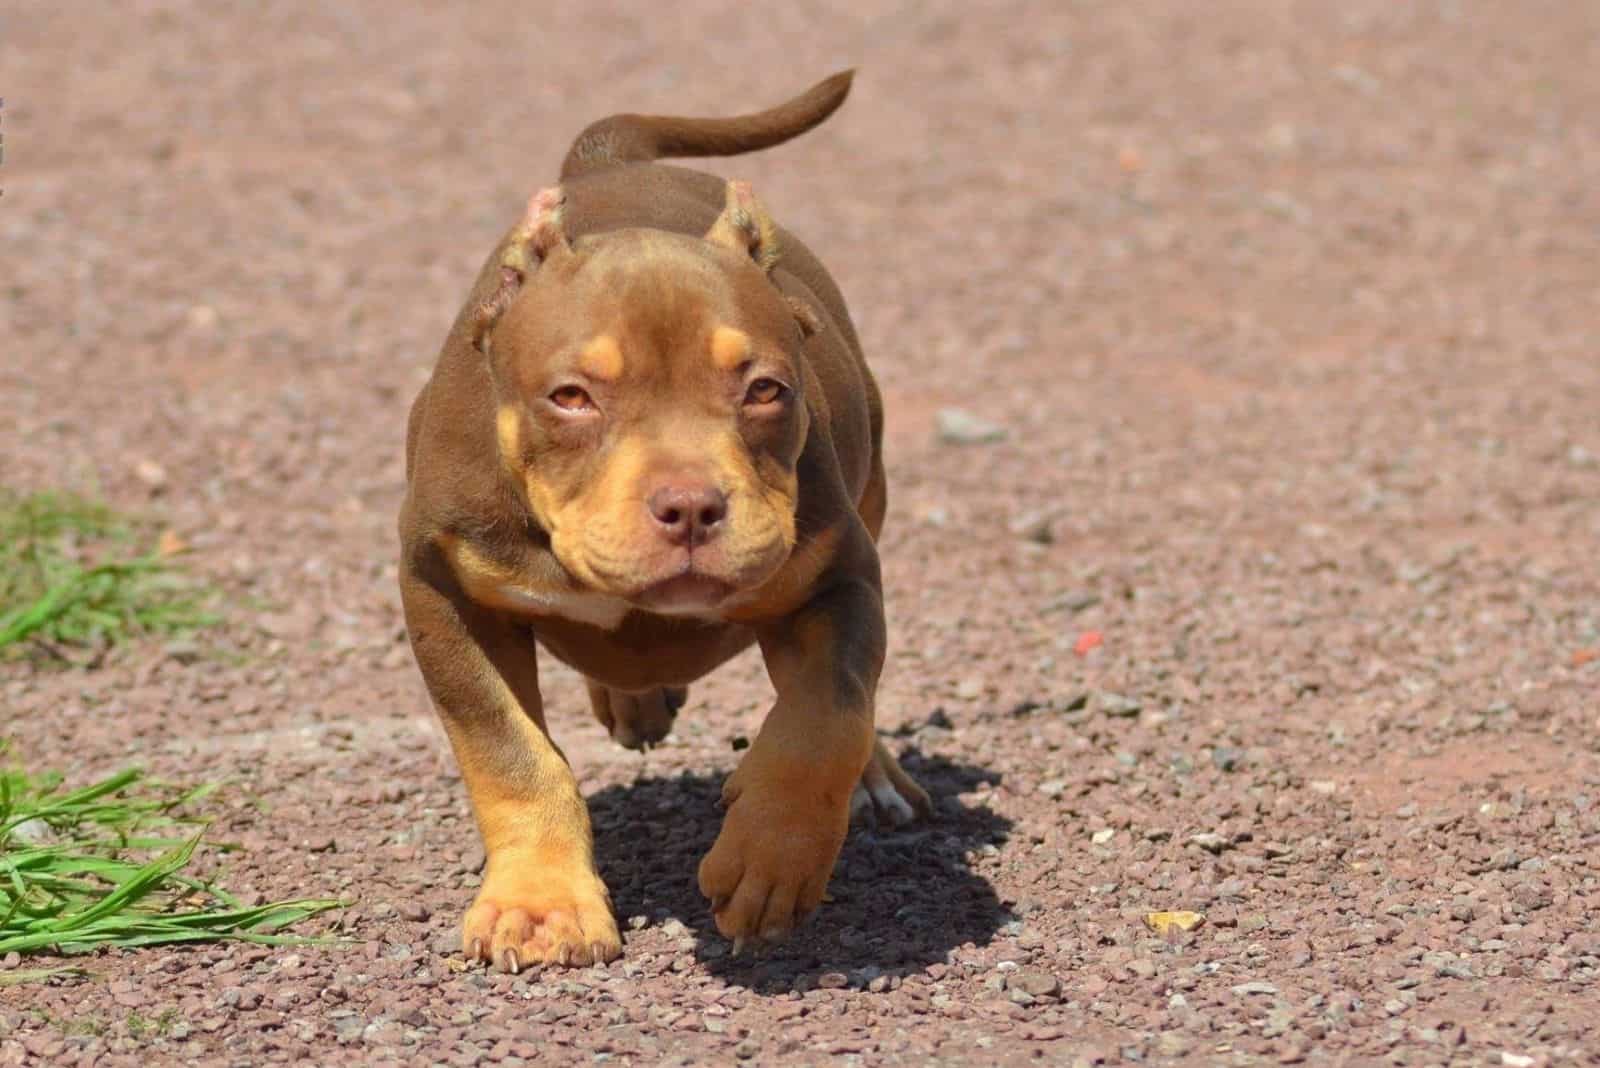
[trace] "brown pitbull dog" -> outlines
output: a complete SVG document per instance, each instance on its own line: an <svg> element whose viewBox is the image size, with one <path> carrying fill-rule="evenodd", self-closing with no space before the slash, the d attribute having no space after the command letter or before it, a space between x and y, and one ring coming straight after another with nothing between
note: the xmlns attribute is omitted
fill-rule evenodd
<svg viewBox="0 0 1600 1068"><path fill-rule="evenodd" d="M605 887L596 871L588 812L566 760L548 734L536 667L537 645L585 675L596 715L622 744L639 747L664 737L686 696L685 685L757 642L777 695L756 739L723 787L724 827L698 873L721 933L739 942L780 939L820 904L854 810L870 808L893 823L928 812L928 797L874 737L874 695L886 649L876 540L886 508L881 402L838 288L804 244L773 223L746 185L651 162L663 156L732 155L780 143L824 121L846 98L848 71L771 110L725 120L618 115L590 126L569 150L558 187L541 191L486 263L409 418L400 582L411 645L459 762L486 848L484 883L463 924L465 954L514 972L532 961L579 965L617 958L622 946Z"/></svg>

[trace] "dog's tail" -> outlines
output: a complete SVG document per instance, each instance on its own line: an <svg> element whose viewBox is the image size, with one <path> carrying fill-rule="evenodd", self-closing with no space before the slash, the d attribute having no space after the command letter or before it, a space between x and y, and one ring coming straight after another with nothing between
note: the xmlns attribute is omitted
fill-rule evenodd
<svg viewBox="0 0 1600 1068"><path fill-rule="evenodd" d="M666 157L699 157L736 155L777 145L807 131L824 121L842 104L850 91L854 70L846 70L829 77L798 96L769 110L730 118L687 118L626 114L614 115L591 124L576 138L562 166L560 179L564 182L584 174L622 164L650 161Z"/></svg>

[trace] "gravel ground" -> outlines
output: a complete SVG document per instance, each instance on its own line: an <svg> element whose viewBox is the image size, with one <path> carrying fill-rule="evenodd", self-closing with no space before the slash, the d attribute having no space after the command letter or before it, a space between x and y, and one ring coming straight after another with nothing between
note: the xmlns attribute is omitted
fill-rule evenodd
<svg viewBox="0 0 1600 1068"><path fill-rule="evenodd" d="M1600 451L1597 268L1600 233L1600 6L1566 2L881 3L768 5L682 0L670 6L276 4L266 11L156 2L11 14L0 42L4 127L0 382L8 424L0 483L94 488L122 507L161 514L194 549L191 565L225 590L228 622L193 647L131 646L88 674L5 667L2 717L25 761L89 777L136 760L172 778L228 778L215 831L250 848L227 861L229 885L250 895L348 895L347 949L226 947L101 954L83 979L0 990L0 1064L309 1063L927 1064L1598 1063L1600 1020ZM482 860L464 796L403 641L393 567L404 413L483 254L586 122L619 109L723 114L774 101L849 63L862 66L852 101L826 127L787 148L714 166L743 178L827 260L848 295L889 402L891 512L884 550L891 636L880 724L939 803L936 821L904 832L853 834L825 908L795 943L759 958L730 959L694 887L695 862L716 834L715 792L769 699L759 661L745 656L699 687L669 744L644 757L608 742L570 672L548 671L547 705L595 811L599 856L626 932L626 957L609 967L511 977L461 966L456 932ZM1144 915L1178 908L1206 915L1199 929L1157 936Z"/></svg>

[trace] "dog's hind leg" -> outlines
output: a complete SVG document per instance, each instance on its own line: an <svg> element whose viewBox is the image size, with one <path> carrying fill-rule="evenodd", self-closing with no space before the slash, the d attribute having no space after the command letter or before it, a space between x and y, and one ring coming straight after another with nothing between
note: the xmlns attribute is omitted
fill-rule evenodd
<svg viewBox="0 0 1600 1068"><path fill-rule="evenodd" d="M930 817L933 806L928 794L900 765L881 740L877 738L873 753L851 798L851 817L853 822L864 820L869 811L879 827L894 827Z"/></svg>
<svg viewBox="0 0 1600 1068"><path fill-rule="evenodd" d="M591 680L586 680L594 715L620 745L633 750L645 750L659 743L670 733L678 712L687 701L687 687L660 687L640 693L631 693L615 689Z"/></svg>

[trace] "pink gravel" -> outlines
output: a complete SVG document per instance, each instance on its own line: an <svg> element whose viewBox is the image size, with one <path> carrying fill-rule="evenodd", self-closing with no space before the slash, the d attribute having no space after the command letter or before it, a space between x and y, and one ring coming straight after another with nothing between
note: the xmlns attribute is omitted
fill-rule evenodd
<svg viewBox="0 0 1600 1068"><path fill-rule="evenodd" d="M23 761L86 779L136 761L172 779L225 779L214 833L249 850L214 860L245 896L348 896L343 948L220 946L92 955L81 977L0 989L0 1065L517 1064L1597 1064L1600 1050L1600 658L1600 389L1596 299L1600 241L1600 5L1566 3L1079 3L762 5L688 0L672 5L214 6L161 2L17 10L0 38L5 158L0 168L0 388L8 422L0 485L87 489L166 520L194 549L188 565L224 590L226 622L187 648L142 642L87 673L5 664L0 725ZM668 744L643 757L607 740L572 673L550 666L545 697L594 810L600 859L626 933L625 958L605 968L504 976L460 965L456 932L481 860L466 801L403 640L393 572L405 412L484 253L587 122L616 110L722 114L766 104L852 63L861 67L853 98L828 125L788 147L711 167L752 181L769 208L825 258L847 294L888 399L891 512L884 545L891 643L880 724L939 805L930 825L851 837L823 912L792 945L756 958L729 958L693 882L718 823L713 797L770 697L759 661L745 656L696 689ZM1164 940L1142 918L1166 908L1204 912L1205 925ZM941 440L951 408L992 426L971 445Z"/></svg>

